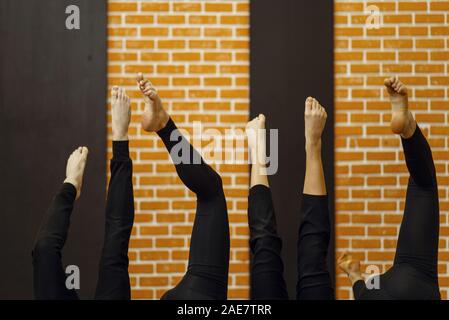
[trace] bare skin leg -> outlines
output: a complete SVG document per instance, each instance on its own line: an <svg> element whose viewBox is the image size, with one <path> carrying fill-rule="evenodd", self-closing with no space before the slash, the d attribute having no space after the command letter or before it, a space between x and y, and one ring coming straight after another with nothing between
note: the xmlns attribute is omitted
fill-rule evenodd
<svg viewBox="0 0 449 320"><path fill-rule="evenodd" d="M149 80L145 80L141 72L137 76L137 81L139 88L144 96L145 106L145 111L142 117L141 123L144 130L148 132L156 132L164 128L169 120L169 116L162 106L162 102L158 94L156 89Z"/></svg>
<svg viewBox="0 0 449 320"><path fill-rule="evenodd" d="M303 193L311 195L327 195L321 155L321 136L326 122L327 114L325 110L315 98L307 97L305 104L305 118L306 158L306 169Z"/></svg>
<svg viewBox="0 0 449 320"><path fill-rule="evenodd" d="M269 187L267 175L266 162L266 146L265 123L265 116L261 114L249 122L246 127L246 132L248 139L248 145L250 149L252 162L251 171L251 176L250 187L260 184Z"/></svg>
<svg viewBox="0 0 449 320"><path fill-rule="evenodd" d="M297 263L298 279L296 288L297 292L296 298L300 300L319 299L333 299L334 293L331 282L326 259L330 237L330 226L327 193L321 154L322 136L327 117L326 111L315 98L308 97L305 102L304 114L305 136L306 166L302 201L300 213L300 224L298 232L297 253Z"/></svg>
<svg viewBox="0 0 449 320"><path fill-rule="evenodd" d="M81 189L82 185L84 171L88 155L88 151L87 147L80 147L73 151L69 157L67 162L66 171L66 178L63 183L68 183L72 184L75 188L77 192L76 199L78 199L81 193Z"/></svg>

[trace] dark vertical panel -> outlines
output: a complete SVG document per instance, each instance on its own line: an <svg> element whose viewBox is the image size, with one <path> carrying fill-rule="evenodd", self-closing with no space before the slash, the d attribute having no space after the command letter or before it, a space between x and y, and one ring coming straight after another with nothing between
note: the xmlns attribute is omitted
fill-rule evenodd
<svg viewBox="0 0 449 320"><path fill-rule="evenodd" d="M72 217L72 225L64 253L64 263L79 265L81 272L81 298L92 298L97 276L97 268L103 235L106 168L106 0L1 0L0 5L0 38L2 42L0 52L0 194L2 206L0 210L0 298L32 298L31 248L42 217L53 196L59 189L64 178L67 157L76 146L87 145L90 151L81 198L77 202ZM65 9L70 4L78 5L81 11L81 30L67 30L65 26Z"/></svg>
<svg viewBox="0 0 449 320"><path fill-rule="evenodd" d="M277 174L269 178L276 210L279 230L284 242L283 255L285 266L285 274L290 296L295 298L296 272L296 247L299 211L305 171L304 136L304 102L307 96L315 96L326 108L329 115L323 141L323 155L328 193L330 197L332 217L334 209L334 200L333 110L334 105L333 92L333 1L263 0L251 1L251 85L251 117L263 112L267 117L267 127L279 129L279 169ZM329 257L330 269L333 276L334 245L332 240Z"/></svg>

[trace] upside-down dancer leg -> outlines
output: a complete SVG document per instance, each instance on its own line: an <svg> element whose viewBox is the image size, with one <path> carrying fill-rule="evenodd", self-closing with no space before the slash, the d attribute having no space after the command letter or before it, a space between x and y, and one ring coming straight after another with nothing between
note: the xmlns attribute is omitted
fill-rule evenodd
<svg viewBox="0 0 449 320"><path fill-rule="evenodd" d="M399 234L394 265L409 264L421 272L423 277L433 288L433 298L439 299L438 278L438 268L439 218L439 209L438 188L436 176L436 172L430 147L426 139L417 125L412 113L408 109L408 92L404 84L396 78L390 78L385 81L393 109L392 122L392 128L393 132L400 134L406 163L410 176L408 184L403 218Z"/></svg>
<svg viewBox="0 0 449 320"><path fill-rule="evenodd" d="M297 267L298 274L297 289L297 300L328 300L334 298L334 293L326 259L328 251L331 230L327 195L321 156L321 137L325 124L327 116L325 109L314 98L308 97L305 103L305 128L306 150L306 167L301 214L301 220L298 234L297 253L298 262Z"/></svg>
<svg viewBox="0 0 449 320"><path fill-rule="evenodd" d="M129 155L128 129L131 115L130 100L123 88L113 87L111 98L112 113L113 151L113 157L110 163L111 174L108 191L105 214L105 233L102 253L100 261L98 281L95 295L96 299L104 300L108 299L119 300L127 300L131 298L130 281L128 271L128 247L134 219L134 205L132 175L132 161Z"/></svg>
<svg viewBox="0 0 449 320"><path fill-rule="evenodd" d="M250 189L248 199L248 220L250 232L251 266L250 279L250 298L255 300L268 299L288 299L285 281L283 275L284 267L281 255L282 241L277 232L275 213L267 176L266 159L265 122L265 116L261 114L247 124L246 129L252 162L251 167L251 176Z"/></svg>
<svg viewBox="0 0 449 320"><path fill-rule="evenodd" d="M164 294L163 299L227 299L227 290L230 241L227 208L221 177L208 165L204 161L200 155L182 135L171 118L163 108L161 100L152 84L139 74L137 79L139 87L144 96L146 107L142 120L142 126L144 130L157 133L166 147L174 163L178 175L188 189L197 195L197 208L191 238L188 268L186 274L178 285Z"/></svg>
<svg viewBox="0 0 449 320"><path fill-rule="evenodd" d="M38 233L32 254L33 268L34 298L41 300L70 300L79 299L75 289L68 289L66 285L66 275L62 263L62 250L66 241L70 224L70 219L75 200L80 196L83 176L88 153L87 147L78 147L70 156L67 163L66 173L67 177L59 193L54 197L52 202L44 217Z"/></svg>
<svg viewBox="0 0 449 320"><path fill-rule="evenodd" d="M379 288L368 288L361 275L359 262L354 260L348 255L344 254L339 261L339 265L349 276L353 285L355 299L378 300L405 300L440 299L437 266L438 260L439 220L438 190L435 169L430 148L408 107L408 95L406 86L395 77L385 79L385 85L390 98L392 109L391 130L401 137L406 164L410 174L407 190L403 219L401 224L394 263L390 269L379 277Z"/></svg>

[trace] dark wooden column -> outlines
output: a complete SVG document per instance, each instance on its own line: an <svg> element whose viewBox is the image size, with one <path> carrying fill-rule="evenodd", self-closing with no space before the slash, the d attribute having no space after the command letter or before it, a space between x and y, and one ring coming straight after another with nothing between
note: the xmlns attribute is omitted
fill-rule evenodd
<svg viewBox="0 0 449 320"><path fill-rule="evenodd" d="M41 0L1 0L0 5L0 195L1 199L0 220L0 275L0 299L18 298L23 299L32 298L32 279L31 252L35 236L44 213L54 195L59 189L65 177L65 168L68 155L78 146L85 145L90 149L82 195L73 212L70 233L64 252L64 264L76 264L81 270L81 284L80 297L93 298L97 275L97 269L103 236L105 188L106 184L106 0L73 0L69 1ZM66 7L73 4L79 6L81 21L80 30L67 30L65 22L67 17Z"/></svg>
<svg viewBox="0 0 449 320"><path fill-rule="evenodd" d="M323 156L328 192L330 197L332 217L333 213L334 158L333 125L334 90L333 81L333 1L264 0L251 1L251 116L263 113L267 116L267 127L279 129L279 169L277 174L269 178L276 210L279 232L284 242L283 256L285 265L285 276L291 298L295 297L296 273L296 246L298 226L298 219L305 168L304 139L304 102L307 96L314 96L326 107L329 116L323 141ZM332 240L329 257L330 269L333 276L334 244Z"/></svg>

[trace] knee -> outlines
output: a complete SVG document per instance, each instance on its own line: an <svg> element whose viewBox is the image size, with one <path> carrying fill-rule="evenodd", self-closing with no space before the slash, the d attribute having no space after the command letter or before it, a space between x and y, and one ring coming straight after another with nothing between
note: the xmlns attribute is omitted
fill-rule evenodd
<svg viewBox="0 0 449 320"><path fill-rule="evenodd" d="M206 182L196 193L199 198L206 199L214 198L216 197L224 194L223 188L223 184L221 176L219 174L212 170L212 171L206 179Z"/></svg>
<svg viewBox="0 0 449 320"><path fill-rule="evenodd" d="M217 173L215 171L215 177L213 183L211 184L211 188L214 192L214 193L218 194L223 192L223 182L221 176Z"/></svg>
<svg viewBox="0 0 449 320"><path fill-rule="evenodd" d="M32 251L32 255L33 261L37 261L41 259L49 256L52 255L57 252L57 249L55 245L52 240L46 239L38 239L35 244Z"/></svg>
<svg viewBox="0 0 449 320"><path fill-rule="evenodd" d="M212 171L213 173L210 177L206 193L211 196L215 196L219 195L223 193L223 181L218 173L214 171Z"/></svg>

